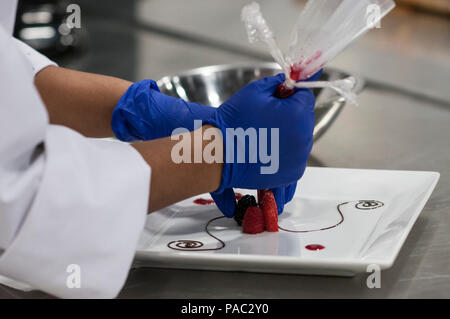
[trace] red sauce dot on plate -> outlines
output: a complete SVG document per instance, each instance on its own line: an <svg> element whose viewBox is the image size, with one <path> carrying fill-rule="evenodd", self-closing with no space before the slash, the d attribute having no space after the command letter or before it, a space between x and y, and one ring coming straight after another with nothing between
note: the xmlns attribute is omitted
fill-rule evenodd
<svg viewBox="0 0 450 319"><path fill-rule="evenodd" d="M200 205L206 205L213 204L214 202L214 200L210 199L199 198L194 200L194 203Z"/></svg>
<svg viewBox="0 0 450 319"><path fill-rule="evenodd" d="M306 249L314 251L321 250L325 248L325 246L318 244L312 244L305 246Z"/></svg>

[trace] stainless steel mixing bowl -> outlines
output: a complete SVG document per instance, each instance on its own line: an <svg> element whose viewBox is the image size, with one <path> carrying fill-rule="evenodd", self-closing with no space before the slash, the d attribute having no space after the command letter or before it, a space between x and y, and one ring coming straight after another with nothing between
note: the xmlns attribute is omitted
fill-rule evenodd
<svg viewBox="0 0 450 319"><path fill-rule="evenodd" d="M157 82L160 89L165 94L183 99L187 101L218 107L232 95L241 88L252 81L265 77L277 74L281 72L280 67L275 63L256 63L254 64L242 64L210 66L195 69L180 73L179 75L164 77ZM315 110L316 123L314 133L314 139L317 140L330 126L339 114L346 103L345 99L336 94L333 90L327 89L314 89L313 91L317 100ZM320 80L334 80L347 78L352 75L335 69L325 68ZM364 81L360 78L356 78L356 85L354 89L355 93L360 93L364 86Z"/></svg>

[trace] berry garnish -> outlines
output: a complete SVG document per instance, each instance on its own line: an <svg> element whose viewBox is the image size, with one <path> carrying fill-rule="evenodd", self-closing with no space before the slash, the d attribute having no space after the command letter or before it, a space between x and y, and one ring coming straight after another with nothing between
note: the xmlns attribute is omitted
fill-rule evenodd
<svg viewBox="0 0 450 319"><path fill-rule="evenodd" d="M270 232L278 232L278 214L276 202L273 194L271 191L267 191L269 192L266 192L260 205L263 213L265 225L265 229Z"/></svg>
<svg viewBox="0 0 450 319"><path fill-rule="evenodd" d="M234 219L235 219L239 226L241 226L244 218L245 213L248 208L252 206L257 206L256 200L254 196L250 195L246 195L244 196L243 196L239 199L235 209L234 215Z"/></svg>
<svg viewBox="0 0 450 319"><path fill-rule="evenodd" d="M263 232L265 227L264 222L264 218L262 210L259 207L255 206L251 206L246 210L242 224L243 232L247 234L257 234Z"/></svg>

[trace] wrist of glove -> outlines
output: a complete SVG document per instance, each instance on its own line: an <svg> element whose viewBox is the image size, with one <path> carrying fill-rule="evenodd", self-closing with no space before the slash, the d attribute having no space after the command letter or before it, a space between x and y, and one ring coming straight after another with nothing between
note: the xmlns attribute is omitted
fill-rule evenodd
<svg viewBox="0 0 450 319"><path fill-rule="evenodd" d="M192 131L194 128L194 120L203 120L212 116L216 108L195 103L187 102L182 99L168 96L160 92L156 82L152 80L144 80L132 84L121 98L113 111L111 126L116 137L120 140L129 142L137 140L148 140L170 136L174 129L181 127Z"/></svg>

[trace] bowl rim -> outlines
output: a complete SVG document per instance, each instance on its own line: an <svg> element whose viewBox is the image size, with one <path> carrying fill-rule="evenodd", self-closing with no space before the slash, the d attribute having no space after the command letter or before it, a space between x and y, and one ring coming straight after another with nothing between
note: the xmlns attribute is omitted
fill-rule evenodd
<svg viewBox="0 0 450 319"><path fill-rule="evenodd" d="M249 69L263 68L270 69L279 69L281 73L281 68L276 62L241 62L237 63L205 66L183 71L176 75L167 75L158 80L157 83L158 87L162 87L166 84L172 82L178 82L181 77L185 77L197 75L207 75L217 72L241 68L242 69L248 68ZM333 123L347 102L345 98L336 93L336 94L326 100L316 104L315 108L318 109L326 105L329 109L327 114L315 124L313 136L316 142L328 129ZM325 72L328 70L334 73L337 73L340 79L346 79L352 76L355 80L355 86L352 91L356 94L359 94L365 87L366 82L361 76L349 74L349 73L333 67L324 67Z"/></svg>
<svg viewBox="0 0 450 319"><path fill-rule="evenodd" d="M191 69L183 71L177 74L164 76L156 81L158 86L162 86L165 82L170 81L170 79L201 74L211 74L217 72L235 69L240 68L246 68L253 69L258 68L279 69L281 72L281 68L278 63L272 62L238 62L240 63L235 63L214 65L210 65ZM357 94L361 93L365 86L366 82L361 76L357 75L353 75L337 68L331 67L325 67L324 70L329 70L341 74L343 79L351 77L355 78L356 82L353 91Z"/></svg>

